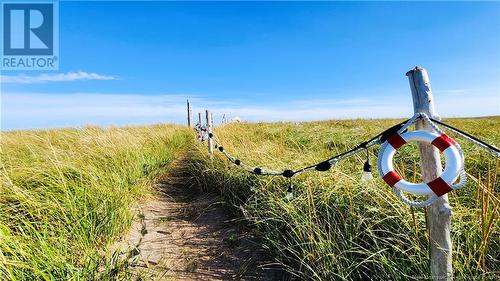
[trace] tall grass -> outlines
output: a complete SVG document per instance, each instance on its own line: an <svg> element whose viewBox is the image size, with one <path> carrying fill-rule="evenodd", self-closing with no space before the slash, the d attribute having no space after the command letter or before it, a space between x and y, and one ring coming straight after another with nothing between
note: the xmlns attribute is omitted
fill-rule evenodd
<svg viewBox="0 0 500 281"><path fill-rule="evenodd" d="M216 188L233 206L236 214L242 208L270 253L297 279L322 280L389 280L430 279L428 251L429 239L425 224L425 209L413 209L400 202L377 175L373 182L363 185L360 180L365 154L339 163L326 173L306 172L293 179L295 197L291 200L285 200L288 181L280 177L258 177L244 172L226 161L219 155L211 159L207 157L206 148L200 147L191 167L197 181L207 189ZM401 120L345 120L294 124L288 123L231 124L214 130L225 149L236 155L246 164L274 169L294 168L318 162L352 147ZM465 150L467 171L472 178L463 189L449 193L450 203L453 208L452 229L453 251L453 267L458 280L480 279L500 275L499 163L484 151L457 138ZM476 119L452 119L447 121L499 147L500 143L500 117ZM419 181L420 173L416 144L409 144L398 153L395 161L397 170L407 179ZM375 162L377 149L370 149L373 166ZM257 186L256 191L251 191L250 186Z"/></svg>
<svg viewBox="0 0 500 281"><path fill-rule="evenodd" d="M56 130L4 132L1 136L0 205L0 279L21 280L85 280L107 278L113 273L106 269L111 259L106 250L108 245L130 225L131 219L130 207L139 198L147 194L150 180L163 167L186 145L191 137L188 130L170 125L156 125L147 127L109 128L87 127L80 129L60 129Z"/></svg>

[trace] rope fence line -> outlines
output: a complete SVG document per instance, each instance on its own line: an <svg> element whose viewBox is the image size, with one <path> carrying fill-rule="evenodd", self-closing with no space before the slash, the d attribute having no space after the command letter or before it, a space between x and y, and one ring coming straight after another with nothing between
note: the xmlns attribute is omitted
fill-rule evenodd
<svg viewBox="0 0 500 281"><path fill-rule="evenodd" d="M256 167L252 168L246 165L244 165L242 161L230 154L229 154L216 138L216 137L213 133L208 135L208 137L213 139L216 145L216 148L231 162L236 165L240 166L247 171L257 175L270 176L281 176L289 178L295 175L306 171L310 171L314 170L322 172L327 171L339 161L350 157L373 146L385 141L387 137L398 131L408 120L406 120L382 132L368 140L369 141L361 142L352 149L341 153L330 158L313 165L306 166L293 170L289 169L285 169L281 171L262 169L264 168Z"/></svg>
<svg viewBox="0 0 500 281"><path fill-rule="evenodd" d="M366 141L359 143L353 148L349 150L333 156L330 158L315 164L294 169L273 170L267 169L257 166L250 166L246 164L241 160L228 152L221 143L213 132L209 132L208 127L200 124L196 124L195 129L200 142L210 139L215 143L215 148L229 160L233 164L240 167L244 171L261 176L282 176L290 179L290 184L288 190L287 198L291 200L293 189L291 178L296 175L308 171L315 171L324 172L329 170L338 162L361 152L366 151L366 161L363 166L363 170L362 181L372 180L368 149L373 146L377 145L381 145L377 164L377 168L380 174L384 175L381 170L381 153L389 145L388 139L395 135L399 135L408 131L409 127L419 120L422 120L430 125L435 132L441 135L446 135L436 124L438 124L452 132L455 133L474 144L482 148L495 157L500 158L500 149L477 138L463 131L445 123L429 117L424 113L417 113L409 119L401 122L383 131ZM406 204L415 207L426 207L433 203L440 195L432 194L424 201L420 202L411 201L403 195L400 189L395 186L391 186L393 191L398 198ZM466 181L466 174L464 168L464 157L463 152L459 144L454 142L458 149L461 160L461 164L459 172L459 182L455 184L450 184L451 190L457 189L465 185Z"/></svg>
<svg viewBox="0 0 500 281"><path fill-rule="evenodd" d="M495 157L500 158L500 149L477 138L469 134L440 121L430 118L424 114L416 114L414 118L403 121L389 128L368 140L357 145L352 149L334 156L324 161L318 163L293 170L285 169L281 171L263 169L259 167L252 168L244 164L241 160L227 152L214 133L207 133L206 127L198 124L195 129L198 134L198 139L202 142L210 138L215 142L216 147L229 161L247 171L257 175L270 176L275 176L280 175L286 177L292 177L293 175L312 170L321 171L328 171L337 162L369 148L375 145L380 144L386 141L388 137L397 132L401 133L407 130L409 126L419 119L426 119L438 124L455 133L463 137L467 140L486 150ZM436 125L432 128L438 132L443 133Z"/></svg>
<svg viewBox="0 0 500 281"><path fill-rule="evenodd" d="M459 135L465 139L476 145L481 147L486 150L495 157L500 158L500 149L479 139L478 138L467 133L457 128L445 123L435 119L431 118L430 119L430 120Z"/></svg>

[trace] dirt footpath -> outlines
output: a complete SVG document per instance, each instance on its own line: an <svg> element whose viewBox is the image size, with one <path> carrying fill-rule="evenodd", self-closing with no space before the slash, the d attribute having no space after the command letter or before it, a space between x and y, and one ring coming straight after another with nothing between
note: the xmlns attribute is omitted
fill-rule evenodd
<svg viewBox="0 0 500 281"><path fill-rule="evenodd" d="M272 264L264 258L265 254L258 244L254 243L252 238L240 223L232 221L224 211L224 204L218 196L200 191L197 187L192 185L186 164L189 160L189 153L185 153L169 166L169 171L158 180L157 188L159 192L157 196L141 205L130 233L122 243L127 245L130 250L130 261L134 275L144 280L282 280L281 271L278 266Z"/></svg>

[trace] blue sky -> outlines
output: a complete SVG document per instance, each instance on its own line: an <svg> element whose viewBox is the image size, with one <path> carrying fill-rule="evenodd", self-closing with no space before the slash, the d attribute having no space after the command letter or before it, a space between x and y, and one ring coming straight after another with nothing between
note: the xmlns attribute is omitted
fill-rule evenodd
<svg viewBox="0 0 500 281"><path fill-rule="evenodd" d="M217 122L223 114L251 121L274 121L398 117L410 116L412 112L411 96L405 72L417 65L425 67L429 73L436 100L436 107L441 116L479 116L500 114L500 2L60 2L60 69L51 73L2 71L2 130L74 126L89 124L106 125L142 124L164 122L185 123L185 99L191 98L195 113L206 108L213 110Z"/></svg>

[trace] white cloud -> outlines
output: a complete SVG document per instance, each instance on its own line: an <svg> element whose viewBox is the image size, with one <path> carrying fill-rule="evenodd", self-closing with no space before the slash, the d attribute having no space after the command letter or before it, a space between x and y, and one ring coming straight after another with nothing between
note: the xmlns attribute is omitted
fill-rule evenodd
<svg viewBox="0 0 500 281"><path fill-rule="evenodd" d="M28 84L42 83L51 82L64 82L68 81L91 80L116 80L117 78L113 76L106 75L102 75L95 73L91 73L81 71L77 72L60 73L50 74L43 74L32 76L21 74L13 76L4 75L0 75L0 81L3 83Z"/></svg>
<svg viewBox="0 0 500 281"><path fill-rule="evenodd" d="M171 94L153 95L125 94L81 93L71 93L67 94L55 93L15 92L3 92L1 96L1 130L57 127L73 127L91 124L105 126L111 125L144 124L163 122L186 122L186 101L187 95L175 95ZM195 96L189 95L191 101L196 104L204 104Z"/></svg>
<svg viewBox="0 0 500 281"><path fill-rule="evenodd" d="M205 118L204 110L209 109L213 112L216 122L220 122L224 113L228 118L238 116L245 121L306 121L332 119L410 117L413 111L410 93L377 97L342 99L337 98L310 100L306 99L272 103L267 102L253 103L246 100L211 100L191 95L174 95L170 94L154 95L86 93L57 94L49 93L21 93L7 92L2 94L1 113L3 130L27 128L64 127L91 124L106 126L111 125L147 124L162 122L172 122L184 124L186 120L186 99L189 98L193 107L194 120L198 120L197 113L202 111L202 118ZM459 98L453 93L436 94L436 109L441 116L450 117L500 115L500 96L495 92L472 91L469 95L464 95Z"/></svg>
<svg viewBox="0 0 500 281"><path fill-rule="evenodd" d="M207 100L200 101L202 105L213 111L218 122L224 113L228 118L238 116L247 121L309 121L335 119L378 118L409 118L413 113L411 94L406 93L400 94L390 94L373 97L367 97L310 99L290 100L286 102L257 104L246 101L234 100L224 103ZM500 115L500 96L494 89L490 91L466 89L467 95L461 95L457 98L457 90L435 92L436 108L440 116L447 117L466 117ZM194 108L193 112L203 112L204 108Z"/></svg>

